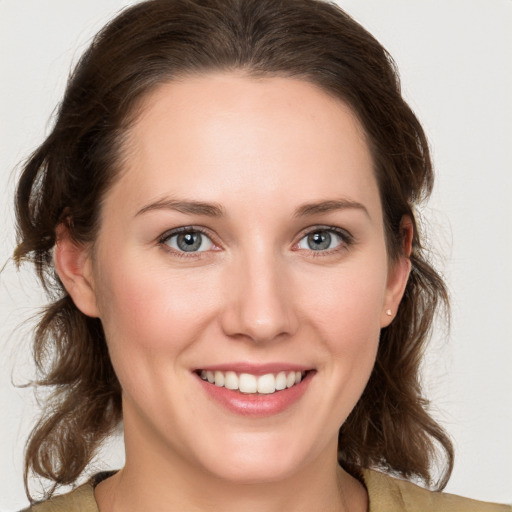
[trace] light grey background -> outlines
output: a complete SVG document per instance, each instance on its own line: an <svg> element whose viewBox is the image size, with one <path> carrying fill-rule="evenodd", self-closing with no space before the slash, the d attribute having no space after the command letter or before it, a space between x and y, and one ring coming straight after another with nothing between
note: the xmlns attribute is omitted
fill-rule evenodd
<svg viewBox="0 0 512 512"><path fill-rule="evenodd" d="M438 179L433 200L422 212L429 222L429 235L452 292L453 318L450 339L438 328L426 361L425 384L433 401L433 411L455 440L456 464L448 491L481 499L512 502L512 409L511 404L512 254L512 0L343 0L338 2L386 46L400 67L404 94L423 123L431 140ZM0 267L10 257L14 244L12 201L15 166L41 142L48 129L50 116L62 94L71 63L76 61L92 35L119 9L133 2L118 0L0 0ZM36 411L31 391L12 387L11 378L20 383L30 377L29 336L32 324L27 321L44 299L29 270L17 274L11 263L0 276L0 512L20 509L26 502L22 485L22 447ZM123 462L119 442L96 467L117 466Z"/></svg>

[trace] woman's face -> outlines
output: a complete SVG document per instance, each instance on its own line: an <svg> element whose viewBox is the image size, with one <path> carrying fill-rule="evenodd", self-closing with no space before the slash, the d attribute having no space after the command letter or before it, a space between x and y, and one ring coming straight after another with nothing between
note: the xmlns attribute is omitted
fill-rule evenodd
<svg viewBox="0 0 512 512"><path fill-rule="evenodd" d="M114 367L122 386L127 460L171 461L185 472L199 470L225 479L248 482L276 480L318 463L335 464L338 430L360 397L375 361L380 329L392 320L386 310L396 311L409 270L405 259L392 266L388 263L379 194L363 129L350 109L312 84L289 78L250 78L239 74L219 73L186 78L161 86L147 98L125 145L122 173L104 200L99 235L85 269L95 299L88 312L101 317Z"/></svg>

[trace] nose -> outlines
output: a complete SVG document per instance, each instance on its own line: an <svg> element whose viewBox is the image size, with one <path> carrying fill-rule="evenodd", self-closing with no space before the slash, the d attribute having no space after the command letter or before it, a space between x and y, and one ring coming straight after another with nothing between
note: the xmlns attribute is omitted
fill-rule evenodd
<svg viewBox="0 0 512 512"><path fill-rule="evenodd" d="M285 266L274 254L263 254L259 253L244 257L231 267L226 282L225 292L226 296L225 306L220 316L221 326L226 335L232 337L249 339L257 343L264 343L294 334L298 326L298 318L294 306L293 287Z"/></svg>

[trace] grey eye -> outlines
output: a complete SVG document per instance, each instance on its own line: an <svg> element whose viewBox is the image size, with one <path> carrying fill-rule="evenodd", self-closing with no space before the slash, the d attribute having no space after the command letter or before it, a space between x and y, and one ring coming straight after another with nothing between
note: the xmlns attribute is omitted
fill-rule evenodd
<svg viewBox="0 0 512 512"><path fill-rule="evenodd" d="M322 251L336 248L338 246L344 242L341 236L332 230L323 230L314 231L303 237L299 242L298 246L300 249L304 249L316 251Z"/></svg>
<svg viewBox="0 0 512 512"><path fill-rule="evenodd" d="M210 250L214 243L204 234L198 231L187 231L170 236L165 243L170 247L181 252L200 252Z"/></svg>

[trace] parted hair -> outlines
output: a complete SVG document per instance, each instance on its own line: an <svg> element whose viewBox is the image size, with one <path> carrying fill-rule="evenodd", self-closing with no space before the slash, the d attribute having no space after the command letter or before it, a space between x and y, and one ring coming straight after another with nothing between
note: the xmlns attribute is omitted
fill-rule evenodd
<svg viewBox="0 0 512 512"><path fill-rule="evenodd" d="M428 401L423 397L419 368L437 308L449 304L444 282L428 261L415 213L417 205L431 194L433 173L427 140L421 125L401 95L399 77L392 58L375 38L337 6L320 0L148 0L125 9L96 35L70 76L65 95L57 111L50 134L24 165L16 195L18 245L14 257L19 266L24 260L33 263L49 297L34 335L33 352L38 374L33 384L48 391L43 413L33 429L26 446L25 485L29 496L28 479L31 474L51 480L50 495L57 486L76 482L91 461L102 442L116 429L122 419L121 388L111 364L101 321L84 315L75 305L56 274L52 258L58 226L64 222L77 244L93 243L99 226L102 200L122 168L122 153L127 133L144 98L158 85L187 75L221 71L239 71L251 76L283 76L306 80L349 105L362 123L371 149L383 210L388 255L391 262L403 253L402 217L407 214L413 221L412 271L394 322L382 330L376 362L364 393L340 430L338 454L340 464L353 473L363 468L377 468L410 479L419 479L431 487L444 488L453 467L453 450L449 438L428 412Z"/></svg>

